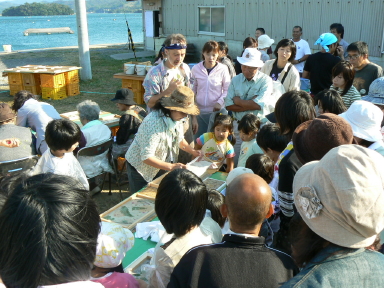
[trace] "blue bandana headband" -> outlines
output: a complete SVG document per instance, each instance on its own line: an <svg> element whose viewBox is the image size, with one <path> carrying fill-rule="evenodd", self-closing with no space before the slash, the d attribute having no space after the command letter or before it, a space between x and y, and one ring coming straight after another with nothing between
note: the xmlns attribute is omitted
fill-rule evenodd
<svg viewBox="0 0 384 288"><path fill-rule="evenodd" d="M178 49L178 50L182 49L186 49L187 47L188 46L183 44L177 43L175 43L168 46L163 47L166 49Z"/></svg>
<svg viewBox="0 0 384 288"><path fill-rule="evenodd" d="M323 33L318 39L315 43L314 45L318 45L319 44L323 47L326 52L330 52L329 51L328 45L330 45L337 42L337 38L334 34L330 33Z"/></svg>

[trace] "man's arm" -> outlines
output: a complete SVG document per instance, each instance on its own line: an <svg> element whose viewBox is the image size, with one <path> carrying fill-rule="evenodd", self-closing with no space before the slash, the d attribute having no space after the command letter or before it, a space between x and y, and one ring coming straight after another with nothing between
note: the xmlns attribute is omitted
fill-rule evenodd
<svg viewBox="0 0 384 288"><path fill-rule="evenodd" d="M296 64L306 61L310 55L311 54L306 54L308 55L305 55L301 58L300 59L296 60L294 60L293 59L292 64ZM298 61L299 60L300 60L300 62Z"/></svg>
<svg viewBox="0 0 384 288"><path fill-rule="evenodd" d="M244 100L237 96L233 97L234 105L227 106L226 109L235 112L241 112L251 110L261 110L261 106L256 103L252 100L258 96L253 96L255 97L251 100Z"/></svg>
<svg viewBox="0 0 384 288"><path fill-rule="evenodd" d="M310 79L310 72L303 70L302 78L309 79Z"/></svg>

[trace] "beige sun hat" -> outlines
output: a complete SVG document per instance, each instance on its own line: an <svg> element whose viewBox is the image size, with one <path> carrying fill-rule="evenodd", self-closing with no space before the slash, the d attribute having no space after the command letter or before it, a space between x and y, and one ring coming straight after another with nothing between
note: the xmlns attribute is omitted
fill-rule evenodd
<svg viewBox="0 0 384 288"><path fill-rule="evenodd" d="M376 235L380 233L384 227L384 159L376 152L358 145L349 144L340 146L332 149L319 161L310 162L299 169L294 178L293 186L295 206L305 222L314 232L326 240L337 245L350 248L357 248L368 247L375 241Z"/></svg>
<svg viewBox="0 0 384 288"><path fill-rule="evenodd" d="M166 108L170 110L179 111L188 114L192 115L196 115L200 114L200 112L199 108L195 105L194 100L194 92L188 87L184 86L180 86L175 90L174 91L170 96L163 97L161 100L161 104Z"/></svg>
<svg viewBox="0 0 384 288"><path fill-rule="evenodd" d="M269 37L269 36L265 34L258 37L258 49L264 49L270 47L274 42L274 40Z"/></svg>

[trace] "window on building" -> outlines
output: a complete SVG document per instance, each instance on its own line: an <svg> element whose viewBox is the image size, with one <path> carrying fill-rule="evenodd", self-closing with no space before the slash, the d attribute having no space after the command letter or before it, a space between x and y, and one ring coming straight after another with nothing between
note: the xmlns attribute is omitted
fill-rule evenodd
<svg viewBox="0 0 384 288"><path fill-rule="evenodd" d="M211 6L198 7L199 11L199 34L209 34L225 36L225 20L224 7Z"/></svg>

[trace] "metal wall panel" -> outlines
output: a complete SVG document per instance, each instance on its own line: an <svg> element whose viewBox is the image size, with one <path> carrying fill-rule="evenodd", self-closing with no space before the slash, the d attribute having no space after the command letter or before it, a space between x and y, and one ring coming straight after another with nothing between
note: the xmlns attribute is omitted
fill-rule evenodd
<svg viewBox="0 0 384 288"><path fill-rule="evenodd" d="M292 37L292 31L294 26L299 26L303 28L303 23L304 5L303 1L289 0L287 5L286 20L286 25L285 38L291 39Z"/></svg>
<svg viewBox="0 0 384 288"><path fill-rule="evenodd" d="M288 14L287 15L288 7L287 2L288 1L285 0L281 1L274 1L273 4L272 23L272 28L270 32L271 33L265 33L267 34L272 38L275 40L275 45L281 40L285 38L286 36L286 29Z"/></svg>
<svg viewBox="0 0 384 288"><path fill-rule="evenodd" d="M321 10L322 6L320 1L315 1L309 0L311 1L304 1L303 25L303 38L308 42L311 49L318 48L314 44L318 38L321 32L320 25L322 15L321 14Z"/></svg>
<svg viewBox="0 0 384 288"><path fill-rule="evenodd" d="M383 33L384 23L384 14L383 16L384 8L384 1L366 1L363 1L364 7L362 14L363 14L363 18L361 24L361 31L359 39L362 41L367 42L369 46L369 55L372 56L380 57L382 49L381 49Z"/></svg>
<svg viewBox="0 0 384 288"><path fill-rule="evenodd" d="M264 28L266 32L266 34L270 36L270 35L272 31L272 16L273 10L272 1L268 1L260 0L258 2L258 17L255 29L258 27Z"/></svg>
<svg viewBox="0 0 384 288"><path fill-rule="evenodd" d="M330 24L337 22L342 23L345 28L345 40L350 43L361 39L369 44L371 56L381 56L380 50L383 37L384 17L383 18L384 0L283 0L235 0L162 0L163 22L163 32L167 34L179 32L192 37L206 37L198 34L198 6L225 6L225 34L224 41L237 41L241 42L248 36L254 36L254 32L257 27L263 27L268 35L275 39L276 43L283 38L290 38L293 26L300 25L303 29L303 39L308 41L312 49L319 49L314 44L321 33L328 32ZM221 38L216 36L210 36L211 40Z"/></svg>
<svg viewBox="0 0 384 288"><path fill-rule="evenodd" d="M321 13L320 34L330 32L329 28L331 24L336 23L340 23L341 19L341 15L342 11L341 7L341 0L328 0L326 1L321 1L322 3ZM349 1L345 1L343 2L347 2Z"/></svg>
<svg viewBox="0 0 384 288"><path fill-rule="evenodd" d="M246 35L245 31L247 24L245 16L245 0L237 0L235 3L234 9L232 13L234 13L235 16L234 21L234 35L233 40L243 41L246 37L245 35ZM229 14L232 11L228 11Z"/></svg>

